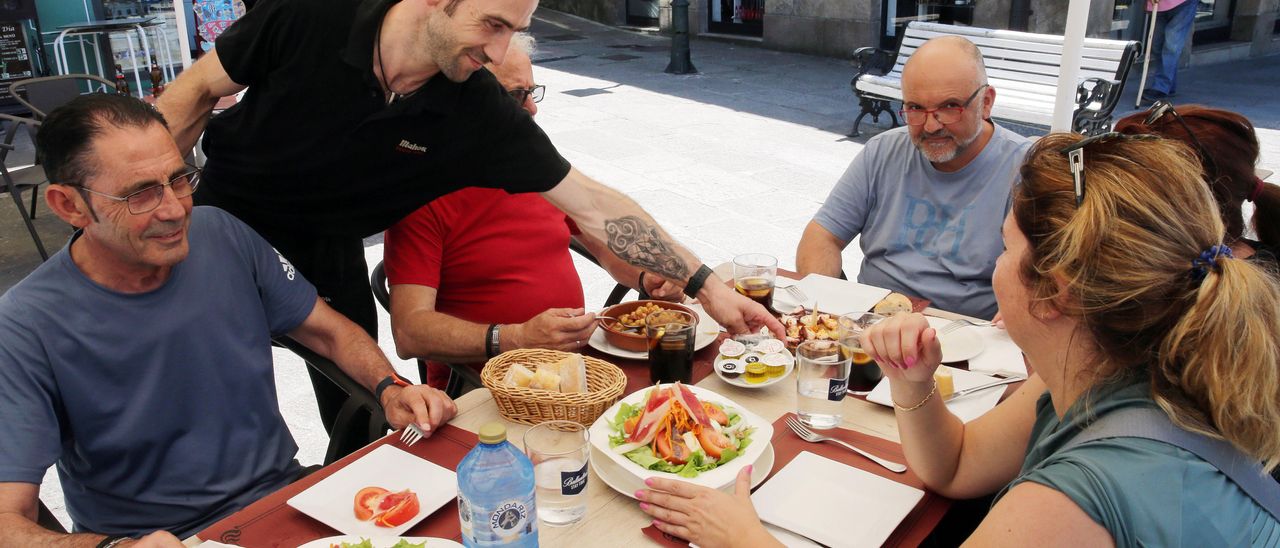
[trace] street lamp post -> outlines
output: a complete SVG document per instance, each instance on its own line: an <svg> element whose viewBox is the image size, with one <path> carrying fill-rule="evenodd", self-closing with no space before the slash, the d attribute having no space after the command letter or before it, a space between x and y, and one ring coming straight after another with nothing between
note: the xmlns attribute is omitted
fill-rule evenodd
<svg viewBox="0 0 1280 548"><path fill-rule="evenodd" d="M672 41L670 57L670 62L665 72L675 74L689 74L698 72L691 62L689 43L689 21L688 12L689 4L688 0L673 0L671 4L672 14Z"/></svg>

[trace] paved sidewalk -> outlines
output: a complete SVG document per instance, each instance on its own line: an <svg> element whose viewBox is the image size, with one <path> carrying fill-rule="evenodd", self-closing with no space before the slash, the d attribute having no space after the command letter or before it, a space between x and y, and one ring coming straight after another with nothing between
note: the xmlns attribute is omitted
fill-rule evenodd
<svg viewBox="0 0 1280 548"><path fill-rule="evenodd" d="M537 11L532 31L541 44L535 58L535 79L549 88L537 119L562 152L577 168L635 198L676 238L713 266L744 252L764 252L778 255L782 267L791 268L800 232L866 139L882 130L866 124L857 142L846 138L856 112L856 101L848 89L852 70L847 61L778 52L740 44L696 39L691 47L698 75L665 75L670 39L624 31L545 9ZM1258 120L1265 147L1263 165L1280 169L1280 115L1268 108L1280 69L1280 56L1219 67L1197 67L1184 73L1183 89L1205 89L1199 96L1186 91L1183 97L1241 111ZM320 462L327 440L316 411L312 391L301 362L285 351L277 350L277 380L282 412L300 446L299 459L305 463ZM34 250L11 205L0 208L0 288L8 288L38 263ZM614 284L597 267L578 259L589 307L599 307ZM46 211L40 221L50 251L62 245L68 231ZM380 343L402 373L417 378L414 365L395 359L387 315L383 312ZM67 522L55 476L49 473L41 497ZM382 243L379 235L365 242L370 267L382 259ZM861 257L854 246L844 254L846 269L853 274Z"/></svg>

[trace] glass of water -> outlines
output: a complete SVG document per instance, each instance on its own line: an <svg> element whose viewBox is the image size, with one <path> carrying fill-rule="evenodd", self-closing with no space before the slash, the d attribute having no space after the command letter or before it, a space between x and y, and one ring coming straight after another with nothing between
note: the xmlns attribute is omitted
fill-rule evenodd
<svg viewBox="0 0 1280 548"><path fill-rule="evenodd" d="M801 343L796 350L798 376L797 393L799 418L807 425L816 429L828 429L837 426L841 421L842 402L845 396L850 368L850 355L839 342L826 340L811 340Z"/></svg>
<svg viewBox="0 0 1280 548"><path fill-rule="evenodd" d="M588 429L584 426L572 421L548 421L535 426L526 432L523 439L526 453L534 465L537 517L548 526L566 526L580 521L585 515L587 508L587 495L586 490L590 447Z"/></svg>

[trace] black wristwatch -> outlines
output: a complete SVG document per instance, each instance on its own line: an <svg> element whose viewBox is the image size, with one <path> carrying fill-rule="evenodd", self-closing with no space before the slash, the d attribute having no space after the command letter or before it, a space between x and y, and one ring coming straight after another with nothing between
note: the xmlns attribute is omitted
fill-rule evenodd
<svg viewBox="0 0 1280 548"><path fill-rule="evenodd" d="M500 330L501 324L490 324L486 334L486 356L491 359L501 353L500 344Z"/></svg>
<svg viewBox="0 0 1280 548"><path fill-rule="evenodd" d="M133 540L132 537L124 535L114 535L112 536L108 536L101 541L96 545L96 548L112 548L127 540Z"/></svg>
<svg viewBox="0 0 1280 548"><path fill-rule="evenodd" d="M405 379L394 373L393 373L381 380L375 389L375 398L378 403L381 404L383 392L389 387L394 384L403 387L411 386L413 383Z"/></svg>
<svg viewBox="0 0 1280 548"><path fill-rule="evenodd" d="M707 278L714 272L703 263L690 279L682 292L691 298L697 298L697 294L703 287Z"/></svg>

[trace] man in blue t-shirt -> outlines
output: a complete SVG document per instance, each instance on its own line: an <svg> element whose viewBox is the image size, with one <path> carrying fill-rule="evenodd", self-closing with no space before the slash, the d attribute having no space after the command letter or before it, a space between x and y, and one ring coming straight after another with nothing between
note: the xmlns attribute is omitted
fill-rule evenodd
<svg viewBox="0 0 1280 548"><path fill-rule="evenodd" d="M45 195L51 209L77 229L68 245L0 298L0 403L0 545L128 545L134 536L147 546L180 546L177 540L291 482L300 473L295 443L278 411L269 338L286 334L336 362L353 379L378 394L390 423L398 428L413 422L430 432L457 412L447 395L425 386L396 386L393 369L377 346L361 329L317 299L314 287L246 225L215 207L192 208L191 195L199 181L199 170L185 164L159 113L139 100L92 93L51 112L37 136L37 149L51 184ZM56 465L76 534L63 538L36 525L38 489L46 469Z"/></svg>
<svg viewBox="0 0 1280 548"><path fill-rule="evenodd" d="M903 114L907 126L876 135L853 161L803 234L797 250L797 271L838 277L842 270L841 251L859 234L864 259L857 277L859 282L926 298L937 308L988 319L998 311L990 279L1002 247L1000 228L1009 204L1010 191L1030 141L989 120L996 92L988 83L981 54L971 42L959 37L941 37L926 42L909 60L902 72Z"/></svg>

